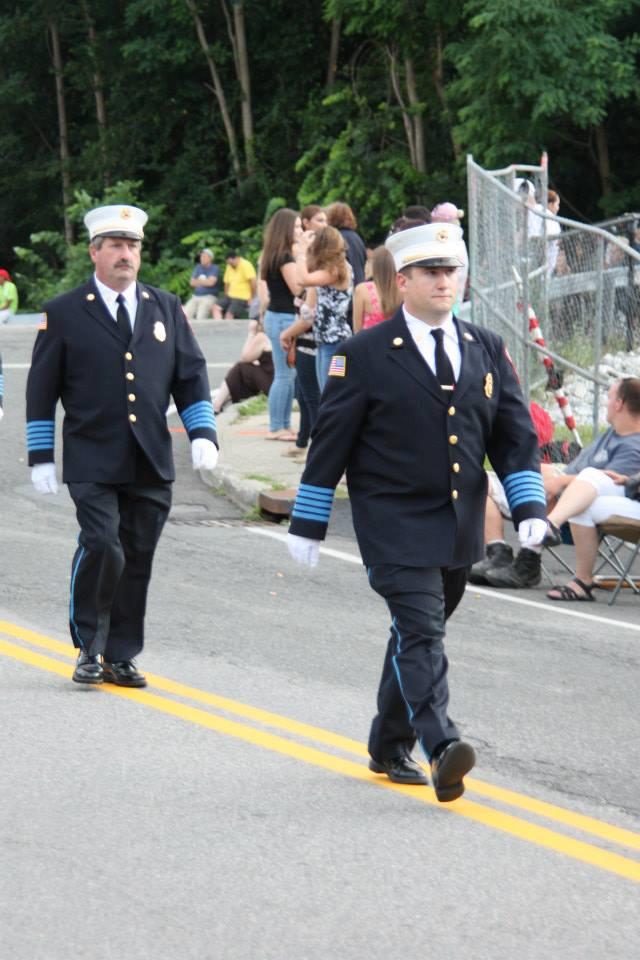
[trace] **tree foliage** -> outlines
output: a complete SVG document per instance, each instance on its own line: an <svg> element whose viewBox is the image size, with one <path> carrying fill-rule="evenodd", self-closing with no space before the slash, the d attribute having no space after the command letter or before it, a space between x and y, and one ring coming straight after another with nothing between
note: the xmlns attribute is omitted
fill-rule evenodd
<svg viewBox="0 0 640 960"><path fill-rule="evenodd" d="M86 276L87 263L82 216L88 205L118 199L139 203L152 212L144 261L145 278L183 292L198 247L206 242L220 258L231 246L255 257L269 205L345 200L353 206L365 239L378 242L405 204L450 199L465 207L464 156L470 151L483 166L536 161L544 147L549 152L551 180L569 208L591 219L640 204L640 175L637 168L639 0L469 0L464 4L392 0L271 0L81 0L72 6L44 0L5 4L0 16L0 94L4 106L0 143L0 261L19 275L21 302L36 308L44 297ZM338 40L336 64L330 64L332 38Z"/></svg>

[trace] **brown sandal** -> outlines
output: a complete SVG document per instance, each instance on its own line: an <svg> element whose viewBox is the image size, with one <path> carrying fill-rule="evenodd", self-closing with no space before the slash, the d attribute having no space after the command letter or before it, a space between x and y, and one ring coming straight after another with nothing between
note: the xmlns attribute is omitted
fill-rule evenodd
<svg viewBox="0 0 640 960"><path fill-rule="evenodd" d="M575 576L571 582L576 583L580 589L584 591L584 595L578 594L574 588L570 584L560 585L555 585L546 593L547 598L555 601L586 602L595 602L595 598L593 595L593 584L589 585ZM559 595L553 596L551 591L557 591Z"/></svg>

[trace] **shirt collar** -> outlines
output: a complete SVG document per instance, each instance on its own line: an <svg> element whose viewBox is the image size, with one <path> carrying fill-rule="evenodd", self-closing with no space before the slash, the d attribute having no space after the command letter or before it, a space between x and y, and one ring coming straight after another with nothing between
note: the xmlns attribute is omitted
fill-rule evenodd
<svg viewBox="0 0 640 960"><path fill-rule="evenodd" d="M458 342L458 335L452 313L449 314L442 323L435 325L428 324L409 313L403 304L403 309L405 320L412 336L421 338L435 329L441 329L445 332L445 337L449 337Z"/></svg>
<svg viewBox="0 0 640 960"><path fill-rule="evenodd" d="M135 316L137 305L137 285L135 280L123 291L116 291L102 283L94 273L94 281L100 295L109 308L116 303L116 300L120 292L122 293L125 299L130 315Z"/></svg>

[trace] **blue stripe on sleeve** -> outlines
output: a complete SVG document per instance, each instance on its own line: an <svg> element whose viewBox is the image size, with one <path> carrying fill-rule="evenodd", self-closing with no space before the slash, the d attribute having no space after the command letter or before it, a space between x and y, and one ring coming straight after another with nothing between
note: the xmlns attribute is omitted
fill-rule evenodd
<svg viewBox="0 0 640 960"><path fill-rule="evenodd" d="M326 488L305 484L300 484L292 512L292 517L324 523L328 523L332 507L334 492L333 488Z"/></svg>
<svg viewBox="0 0 640 960"><path fill-rule="evenodd" d="M27 446L29 451L34 451L53 448L54 444L55 428L55 421L31 421L27 423Z"/></svg>
<svg viewBox="0 0 640 960"><path fill-rule="evenodd" d="M541 475L535 471L521 471L507 476L502 481L509 504L511 510L525 502L537 502L546 505L546 498Z"/></svg>
<svg viewBox="0 0 640 960"><path fill-rule="evenodd" d="M187 432L191 432L197 429L207 429L216 430L216 425L215 416L212 405L210 401L200 401L180 411L180 415Z"/></svg>

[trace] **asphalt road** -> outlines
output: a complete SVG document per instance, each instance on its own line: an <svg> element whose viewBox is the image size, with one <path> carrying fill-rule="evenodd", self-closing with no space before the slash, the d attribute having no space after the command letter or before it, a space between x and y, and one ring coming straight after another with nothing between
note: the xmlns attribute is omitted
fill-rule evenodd
<svg viewBox="0 0 640 960"><path fill-rule="evenodd" d="M4 732L0 761L0 959L5 960L349 960L454 956L463 960L626 959L638 949L640 861L639 687L640 601L625 594L616 605L551 605L540 591L469 590L448 629L453 714L480 759L463 800L438 806L430 788L398 788L367 771L365 744L386 637L385 605L370 591L358 560L346 501L338 501L322 561L314 572L303 571L288 560L280 527L247 522L233 504L203 487L191 470L183 436L175 444L178 472L172 515L158 548L147 619L147 644L140 664L152 682L145 691L79 687L69 681L74 656L66 631L69 570L77 529L67 490L46 499L33 493L24 461L23 394L34 330L0 327L0 348L5 366L6 415L0 427L0 712ZM215 385L237 355L245 326L228 324L198 331Z"/></svg>

